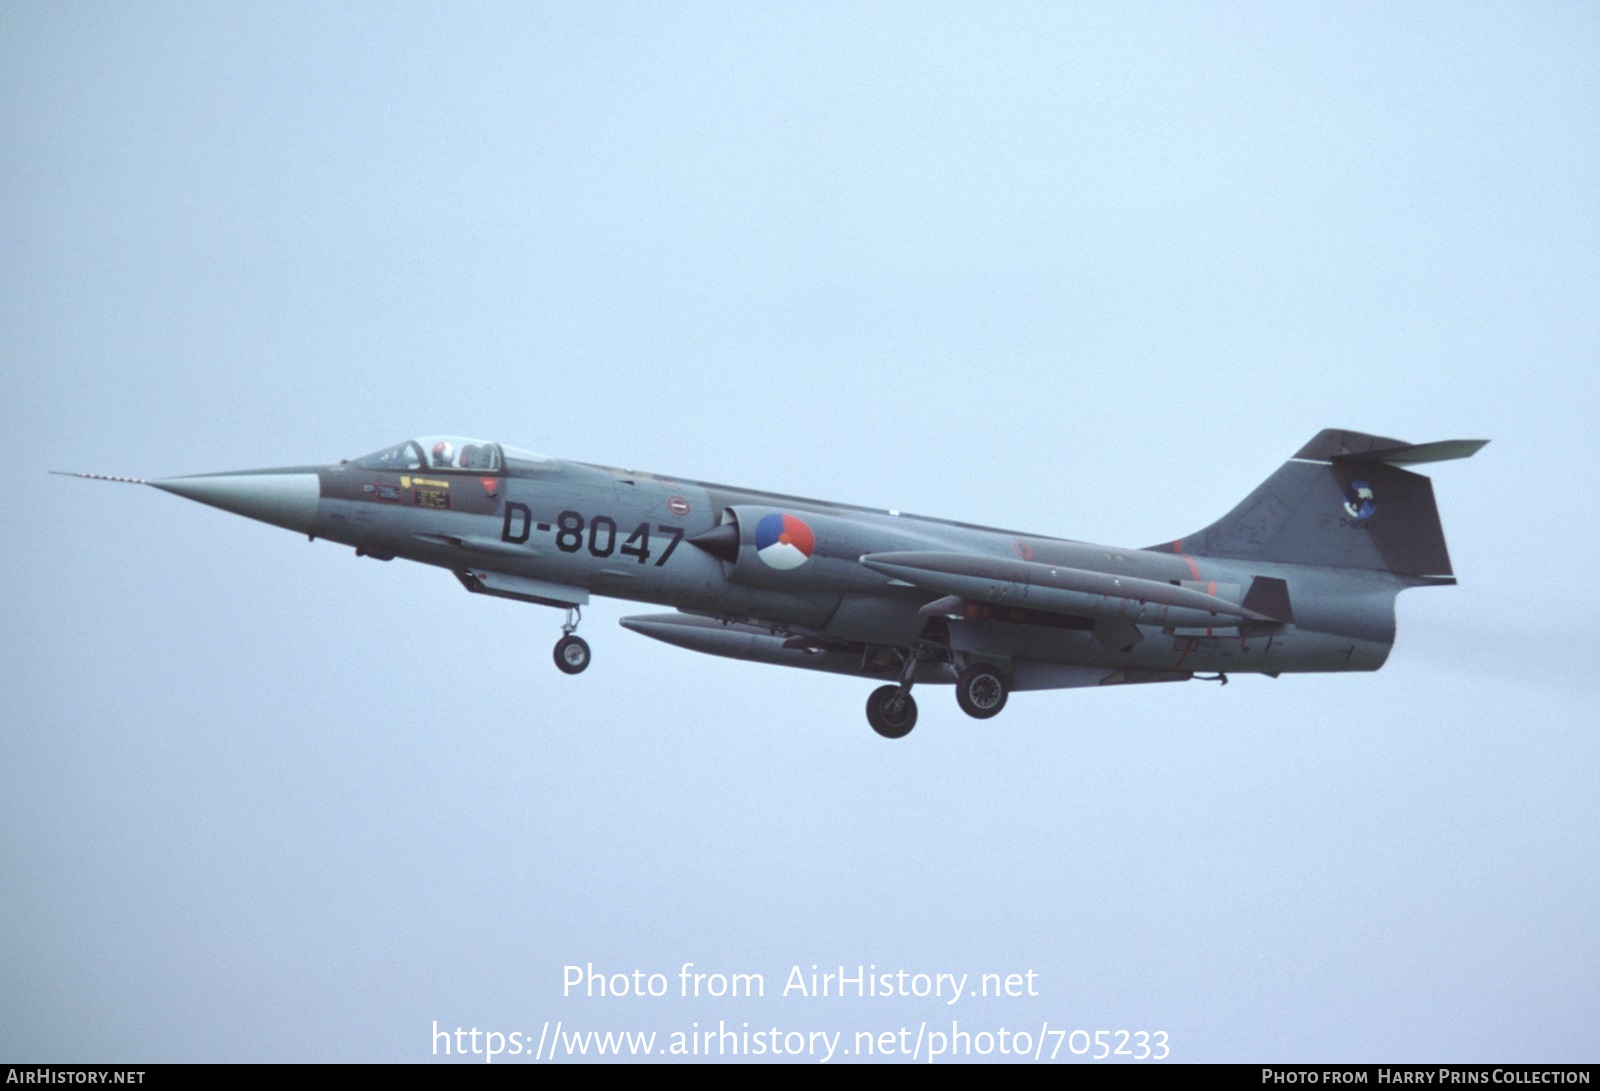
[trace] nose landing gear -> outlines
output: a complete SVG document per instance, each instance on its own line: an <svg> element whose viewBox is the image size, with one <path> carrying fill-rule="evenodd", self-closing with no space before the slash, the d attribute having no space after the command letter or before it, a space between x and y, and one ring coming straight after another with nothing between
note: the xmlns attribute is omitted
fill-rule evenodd
<svg viewBox="0 0 1600 1091"><path fill-rule="evenodd" d="M562 627L563 636L555 645L553 654L555 665L564 673L571 675L579 674L589 666L592 657L590 648L586 641L576 635L575 632L581 619L581 611L577 606L568 607L566 619Z"/></svg>

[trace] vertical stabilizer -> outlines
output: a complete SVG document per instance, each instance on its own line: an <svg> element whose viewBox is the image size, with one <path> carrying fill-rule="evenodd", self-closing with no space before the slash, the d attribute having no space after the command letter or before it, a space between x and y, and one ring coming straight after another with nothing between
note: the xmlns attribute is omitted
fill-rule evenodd
<svg viewBox="0 0 1600 1091"><path fill-rule="evenodd" d="M1222 558L1378 570L1421 583L1454 583L1453 572L1429 478L1398 466L1469 457L1489 441L1455 440L1416 445L1363 433L1329 429L1316 436L1222 519L1194 534L1153 549Z"/></svg>

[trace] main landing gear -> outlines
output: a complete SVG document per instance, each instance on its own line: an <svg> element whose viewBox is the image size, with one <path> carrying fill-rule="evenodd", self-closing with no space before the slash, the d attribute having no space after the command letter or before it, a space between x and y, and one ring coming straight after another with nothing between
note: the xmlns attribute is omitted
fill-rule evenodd
<svg viewBox="0 0 1600 1091"><path fill-rule="evenodd" d="M910 693L920 656L914 652L907 655L898 685L883 685L872 693L867 703L867 718L874 731L886 738L897 739L909 734L917 722L917 706ZM1010 681L1001 669L989 663L976 662L970 664L960 673L956 685L957 702L963 711L976 719L988 719L1003 711L1009 695Z"/></svg>
<svg viewBox="0 0 1600 1091"><path fill-rule="evenodd" d="M899 739L910 733L916 724L918 711L916 703L910 694L922 653L915 649L906 652L898 685L884 685L872 692L867 703L867 717L870 725L880 736L891 739Z"/></svg>
<svg viewBox="0 0 1600 1091"><path fill-rule="evenodd" d="M959 707L970 716L979 719L986 719L997 715L1005 706L1009 692L1008 680L994 667L984 663L973 663L963 670L957 680L956 694Z"/></svg>
<svg viewBox="0 0 1600 1091"><path fill-rule="evenodd" d="M555 665L564 673L571 675L579 674L589 666L592 657L590 648L586 641L574 634L581 618L581 610L577 606L569 607L562 629L564 635L555 645L553 654Z"/></svg>
<svg viewBox="0 0 1600 1091"><path fill-rule="evenodd" d="M899 739L910 733L916 723L918 712L915 700L898 685L885 685L873 691L867 703L867 718L874 731L884 738Z"/></svg>

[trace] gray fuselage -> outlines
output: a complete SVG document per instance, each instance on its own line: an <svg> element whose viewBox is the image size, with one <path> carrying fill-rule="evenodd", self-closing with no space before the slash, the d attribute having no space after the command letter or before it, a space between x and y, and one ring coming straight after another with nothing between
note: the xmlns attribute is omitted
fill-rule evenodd
<svg viewBox="0 0 1600 1091"><path fill-rule="evenodd" d="M935 635L957 657L1003 664L1020 690L1113 682L1175 680L1199 671L1263 673L1374 670L1383 664L1394 638L1394 598L1409 583L1380 571L1212 558L1174 551L1116 548L550 459L542 465L490 473L454 470L373 470L350 463L317 469L320 494L311 533L379 558L399 557L453 570L470 589L552 605L582 605L591 594L673 607L720 624L727 639L673 639L699 650L802 667L874 676L892 672L893 663L872 651L910 647ZM941 596L863 565L863 555L908 552L954 553L1157 581L1239 604L1258 577L1282 581L1294 610L1292 623L1238 624L1238 618L1179 615L1180 624L1130 623L1108 630L1105 617L1032 609L1025 600L937 619L945 630L932 634L926 606ZM762 520L774 515L799 517L815 538L809 554L795 567L774 567L761 558L754 534ZM935 659L919 667L918 681L954 681L955 665ZM724 526L723 548L714 551L692 543Z"/></svg>

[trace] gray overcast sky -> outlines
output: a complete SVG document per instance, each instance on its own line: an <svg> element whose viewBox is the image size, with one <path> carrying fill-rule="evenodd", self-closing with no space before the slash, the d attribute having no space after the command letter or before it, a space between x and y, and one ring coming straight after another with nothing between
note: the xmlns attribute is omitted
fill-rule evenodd
<svg viewBox="0 0 1600 1091"><path fill-rule="evenodd" d="M0 417L12 456L0 633L0 1060L430 1059L433 1023L536 1035L546 1020L574 1029L890 1030L902 1026L1165 1030L1177 1060L1595 1060L1600 999L1595 593L1596 349L1600 342L1600 16L1590 4L1230 5L189 5L9 3L0 4ZM565 456L1139 547L1192 531L1225 511L1321 427L1427 440L1489 436L1490 448L1433 472L1461 587L1403 595L1396 651L1379 674L1018 695L1000 719L978 724L930 689L916 733L894 746L864 727L866 683L694 656L619 629L629 604L601 603L584 620L596 665L572 679L550 665L558 613L467 596L444 571L374 561L156 492L45 476L49 468L148 476L338 460L423 432L462 431ZM1038 997L939 1002L779 996L792 965L943 973L1036 972ZM761 1000L563 998L564 965L676 973L682 963L767 977Z"/></svg>

